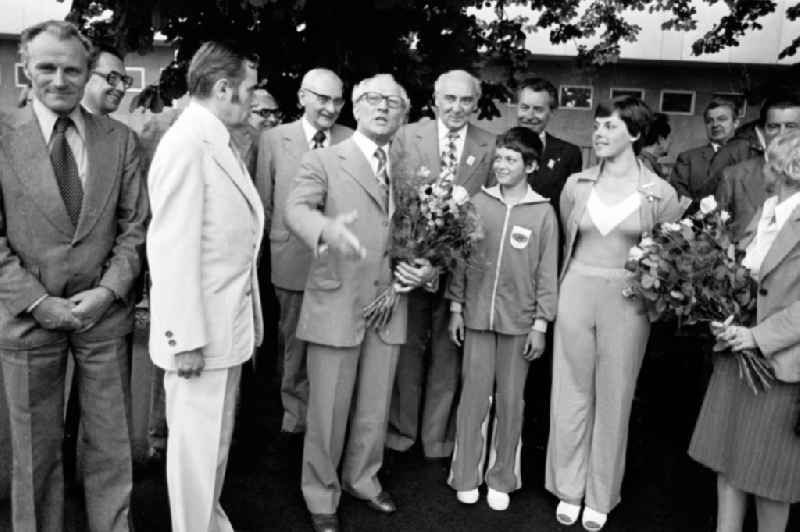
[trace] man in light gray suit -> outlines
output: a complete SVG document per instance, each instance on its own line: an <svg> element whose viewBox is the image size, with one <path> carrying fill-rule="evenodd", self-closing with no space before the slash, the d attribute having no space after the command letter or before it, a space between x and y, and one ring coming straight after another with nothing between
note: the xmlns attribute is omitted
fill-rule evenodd
<svg viewBox="0 0 800 532"><path fill-rule="evenodd" d="M87 79L89 44L73 25L62 21L48 21L24 30L21 37L21 55L34 94L31 109L22 122L0 135L0 350L13 437L12 523L15 531L63 531L64 490L61 450L66 362L70 352L74 358L86 444L83 467L88 529L93 532L126 531L130 530L131 450L129 431L129 373L127 336L133 329L133 285L141 269L148 204L133 132L118 121L86 112L79 105Z"/></svg>
<svg viewBox="0 0 800 532"><path fill-rule="evenodd" d="M307 355L310 392L303 455L301 488L316 531L338 531L337 509L343 488L378 512L389 513L396 511L393 500L383 489L377 476L382 464L389 401L400 345L405 341L406 325L405 296L401 296L390 322L379 329L368 327L361 310L394 281L388 251L390 221L393 210L391 187L392 164L387 147L410 105L405 90L389 75L379 75L362 81L354 88L352 97L358 128L351 138L340 144L306 153L288 196L285 215L288 227L314 252L296 335L308 343ZM394 275L410 289L429 281L436 275L429 262L417 260L415 266L400 262ZM343 450L345 454L340 483L338 469ZM347 447L344 435L349 432Z"/></svg>
<svg viewBox="0 0 800 532"><path fill-rule="evenodd" d="M255 183L263 200L270 240L271 278L280 307L279 330L282 355L281 398L284 410L281 432L291 434L302 434L305 430L305 421L308 398L308 380L306 372L306 344L295 336L306 281L312 257L311 250L287 229L283 212L291 182L297 173L302 156L308 151L337 144L351 135L353 130L335 123L344 103L341 80L335 73L325 69L314 69L304 75L298 95L304 114L299 120L265 131L259 140L258 161Z"/></svg>

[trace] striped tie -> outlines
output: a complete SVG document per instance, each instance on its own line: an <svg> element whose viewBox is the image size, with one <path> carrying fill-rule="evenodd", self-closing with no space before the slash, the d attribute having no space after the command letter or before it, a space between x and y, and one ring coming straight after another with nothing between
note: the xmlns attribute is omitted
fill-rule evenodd
<svg viewBox="0 0 800 532"><path fill-rule="evenodd" d="M376 176L381 186L382 191L384 195L384 207L388 213L389 207L389 178L387 166L387 156L384 148L378 147L375 152L374 155L378 161L378 165L376 173Z"/></svg>
<svg viewBox="0 0 800 532"><path fill-rule="evenodd" d="M59 189L72 224L77 227L83 200L83 190L76 161L67 141L66 132L69 127L74 125L71 118L62 116L57 119L52 137L52 144L50 156Z"/></svg>

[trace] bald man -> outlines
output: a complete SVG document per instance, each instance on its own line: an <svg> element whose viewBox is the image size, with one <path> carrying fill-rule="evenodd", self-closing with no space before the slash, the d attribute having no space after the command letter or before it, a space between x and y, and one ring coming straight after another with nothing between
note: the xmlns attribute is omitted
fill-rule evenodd
<svg viewBox="0 0 800 532"><path fill-rule="evenodd" d="M281 395L284 412L282 423L282 437L288 441L290 435L304 434L308 393L308 380L306 372L306 344L295 336L305 286L312 260L311 250L288 230L284 220L284 207L291 183L298 171L301 158L308 151L334 145L350 137L353 130L335 123L344 104L342 80L333 72L326 69L313 69L305 74L298 92L299 102L305 112L299 120L264 131L259 142L256 185L264 204L269 233L271 258L271 279L280 306L279 323L280 344L283 348L282 365Z"/></svg>

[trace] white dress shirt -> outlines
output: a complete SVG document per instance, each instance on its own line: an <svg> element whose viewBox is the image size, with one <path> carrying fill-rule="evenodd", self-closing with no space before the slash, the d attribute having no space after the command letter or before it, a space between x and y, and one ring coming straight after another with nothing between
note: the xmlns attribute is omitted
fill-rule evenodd
<svg viewBox="0 0 800 532"><path fill-rule="evenodd" d="M755 236L748 246L742 265L749 269L752 275L757 279L764 260L781 229L785 224L796 207L800 206L800 191L778 203L777 196L771 196L764 202L761 216L759 220Z"/></svg>
<svg viewBox="0 0 800 532"><path fill-rule="evenodd" d="M448 150L448 146L450 141L449 137L451 130L445 126L441 119L437 119L439 150L440 156ZM468 124L465 124L461 129L452 132L459 134L455 141L455 151L456 165L460 164L465 142Z"/></svg>
<svg viewBox="0 0 800 532"><path fill-rule="evenodd" d="M322 131L326 137L323 141L323 147L328 147L331 145L331 141L330 137L331 135L329 130L319 130L309 122L308 118L304 114L301 120L302 126L309 148L313 149L315 144L313 137L318 131Z"/></svg>
<svg viewBox="0 0 800 532"><path fill-rule="evenodd" d="M352 138L358 147L363 153L377 179L378 179L377 174L379 162L375 154L376 151L379 146L375 142L368 138L359 131L355 131L352 136ZM386 155L386 165L387 175L391 176L391 163L389 155L389 145L388 143L382 146Z"/></svg>
<svg viewBox="0 0 800 532"><path fill-rule="evenodd" d="M79 105L68 116L72 119L74 126L66 130L66 139L76 163L81 184L85 186L88 172L88 156L86 146L86 125ZM54 112L34 97L32 101L32 109L42 131L48 150L52 150L54 128L59 115Z"/></svg>

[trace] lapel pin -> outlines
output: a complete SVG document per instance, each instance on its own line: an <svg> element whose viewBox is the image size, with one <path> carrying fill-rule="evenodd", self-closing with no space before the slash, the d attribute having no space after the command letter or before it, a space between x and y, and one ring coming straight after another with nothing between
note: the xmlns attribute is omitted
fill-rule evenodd
<svg viewBox="0 0 800 532"><path fill-rule="evenodd" d="M553 169L556 163L556 160L554 159L549 159L547 165L547 167L551 170Z"/></svg>
<svg viewBox="0 0 800 532"><path fill-rule="evenodd" d="M466 163L468 166L472 166L475 162L475 158L473 155L469 155L466 160Z"/></svg>

